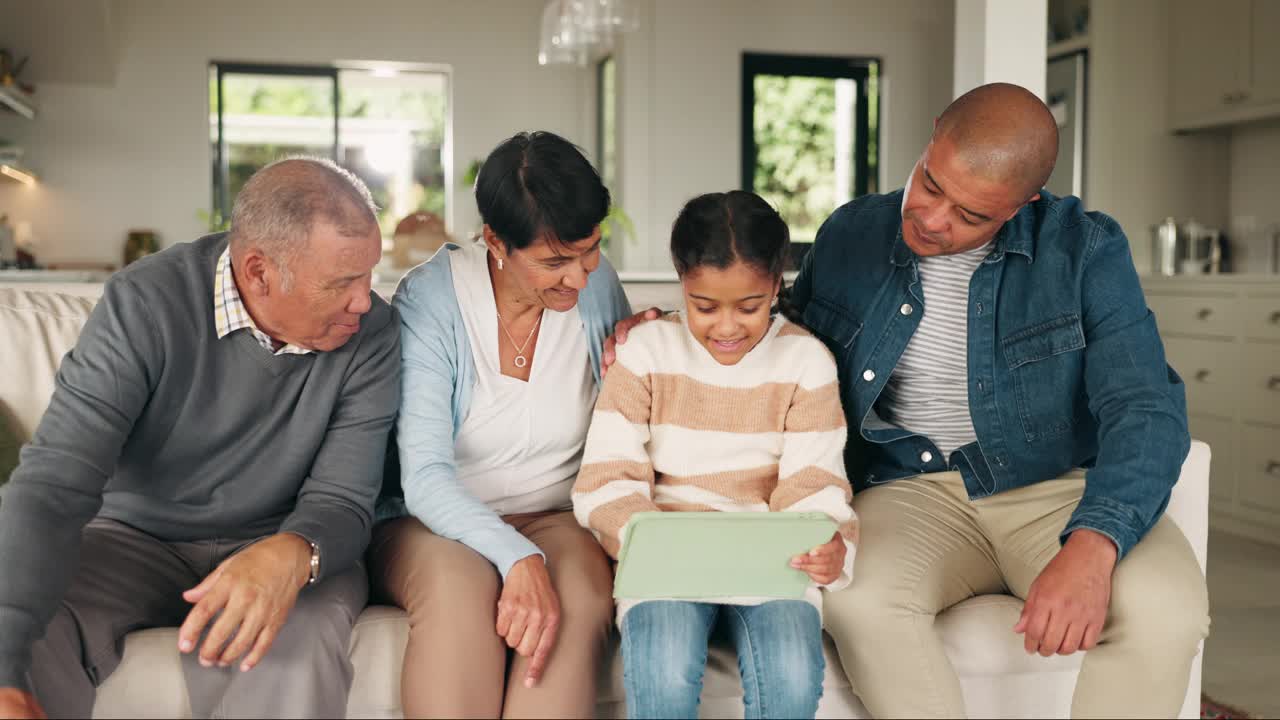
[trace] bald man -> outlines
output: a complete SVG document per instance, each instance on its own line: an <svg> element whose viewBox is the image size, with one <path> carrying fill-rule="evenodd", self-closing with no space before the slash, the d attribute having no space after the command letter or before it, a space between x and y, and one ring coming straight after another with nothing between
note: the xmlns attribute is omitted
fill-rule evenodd
<svg viewBox="0 0 1280 720"><path fill-rule="evenodd" d="M1173 717L1181 707L1198 643L1208 632L1206 585L1191 548L1175 524L1162 516L1189 446L1183 384L1167 363L1153 316L1147 309L1125 236L1114 219L1042 190L1054 166L1058 144L1056 123L1042 101L1021 87L994 83L969 92L947 108L902 191L860 198L838 209L823 226L794 286L793 301L836 356L851 438L845 456L857 490L852 504L863 522L853 584L827 598L825 620L855 690L875 717L960 717L966 714L959 683L934 626L934 615L976 594L1009 592L1027 601L1016 627L1027 651L1047 656L1087 651L1073 701L1073 716Z"/></svg>
<svg viewBox="0 0 1280 720"><path fill-rule="evenodd" d="M127 632L154 626L180 626L178 643L192 711L196 717L344 717L352 674L347 652L353 622L365 605L368 581L359 561L368 541L387 439L399 401L399 332L394 310L370 291L371 272L382 251L370 193L358 179L328 161L296 159L268 166L249 180L236 199L230 231L176 246L115 273L58 373L53 398L2 497L0 523L0 717L90 717L97 687L117 668Z"/></svg>

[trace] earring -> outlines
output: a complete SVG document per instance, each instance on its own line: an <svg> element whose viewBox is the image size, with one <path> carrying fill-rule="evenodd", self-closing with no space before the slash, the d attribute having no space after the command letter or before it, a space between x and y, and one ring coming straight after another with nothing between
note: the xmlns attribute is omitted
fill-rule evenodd
<svg viewBox="0 0 1280 720"><path fill-rule="evenodd" d="M497 266L500 271L503 270L503 259L501 258L497 258Z"/></svg>

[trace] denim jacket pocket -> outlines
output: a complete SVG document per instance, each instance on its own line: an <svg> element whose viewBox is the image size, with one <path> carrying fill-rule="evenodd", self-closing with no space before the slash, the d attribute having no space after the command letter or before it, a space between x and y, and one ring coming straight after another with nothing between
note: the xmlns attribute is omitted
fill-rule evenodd
<svg viewBox="0 0 1280 720"><path fill-rule="evenodd" d="M1068 314L1013 333L1002 340L1002 350L1014 384L1020 418L1028 442L1069 433L1074 425L1074 403L1064 400L1074 394L1061 392L1078 384L1082 375L1085 340L1079 314Z"/></svg>
<svg viewBox="0 0 1280 720"><path fill-rule="evenodd" d="M847 310L819 295L814 295L806 306L803 315L804 324L825 342L836 356L839 362L846 361L854 341L863 327L851 317Z"/></svg>

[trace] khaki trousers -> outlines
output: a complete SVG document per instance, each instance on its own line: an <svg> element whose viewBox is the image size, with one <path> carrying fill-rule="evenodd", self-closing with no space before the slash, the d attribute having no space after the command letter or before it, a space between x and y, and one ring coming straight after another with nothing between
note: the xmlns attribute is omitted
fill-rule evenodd
<svg viewBox="0 0 1280 720"><path fill-rule="evenodd" d="M1008 593L1024 599L1033 581L1060 549L1059 536L1085 490L1083 471L971 502L958 472L936 473L892 482L857 493L852 504L861 521L860 543L852 585L826 597L825 619L853 688L876 718L966 716L959 681L933 625L936 614L976 594ZM1175 717L1184 701L1191 664L1209 625L1206 583L1188 541L1167 516L1118 564L1113 574L1111 603L1098 646L1084 657L1072 705L1072 717Z"/></svg>
<svg viewBox="0 0 1280 720"><path fill-rule="evenodd" d="M496 608L502 588L501 577L489 561L463 544L435 535L414 517L404 517L377 525L368 554L375 599L406 609L410 626L401 679L402 706L406 717L524 718L529 717L587 718L595 716L597 681L613 619L612 572L605 554L595 539L578 525L571 512L515 514L503 518L542 550L562 610L557 640L540 681L532 690L523 686L529 660L511 652L496 631Z"/></svg>
<svg viewBox="0 0 1280 720"><path fill-rule="evenodd" d="M167 543L114 520L95 519L83 530L78 570L43 638L33 646L30 679L34 693L51 718L90 718L98 686L115 670L121 660L125 635L139 629L181 625L192 606L182 598L182 592L195 586L225 559L253 542L239 539ZM180 654L175 641L172 659L181 662L194 717L229 717L322 718L345 717L353 670L347 655L353 623L367 601L368 582L361 564L301 591L285 625L258 666L243 674L234 663L228 668L200 666L197 653Z"/></svg>

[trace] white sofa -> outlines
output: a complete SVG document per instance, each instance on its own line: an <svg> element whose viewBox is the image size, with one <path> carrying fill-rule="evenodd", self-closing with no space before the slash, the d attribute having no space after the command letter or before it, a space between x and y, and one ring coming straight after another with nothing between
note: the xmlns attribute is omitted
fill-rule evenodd
<svg viewBox="0 0 1280 720"><path fill-rule="evenodd" d="M1011 632L1022 604L1014 597L993 595L976 597L940 615L938 626L961 681L969 715L977 717L1066 717L1081 656L1043 658L1024 654L1020 638ZM29 436L47 405L56 369L63 354L71 347L92 306L93 298L51 293L28 286L0 287L0 412L10 413ZM129 635L121 667L100 687L94 717L191 717L176 647L176 628L156 628ZM351 717L400 717L400 666L407 635L405 615L396 608L375 606L367 608L357 622L350 652L356 673L348 708ZM1205 563L1209 448L1197 441L1186 462L1168 511L1191 541L1202 567ZM737 660L723 647L711 654L701 709L702 717L742 717ZM829 638L826 646L827 668L819 717L868 717L865 709L850 689ZM625 717L620 661L615 653L602 672L598 712L601 717ZM1197 657L1181 718L1199 718L1200 661Z"/></svg>

